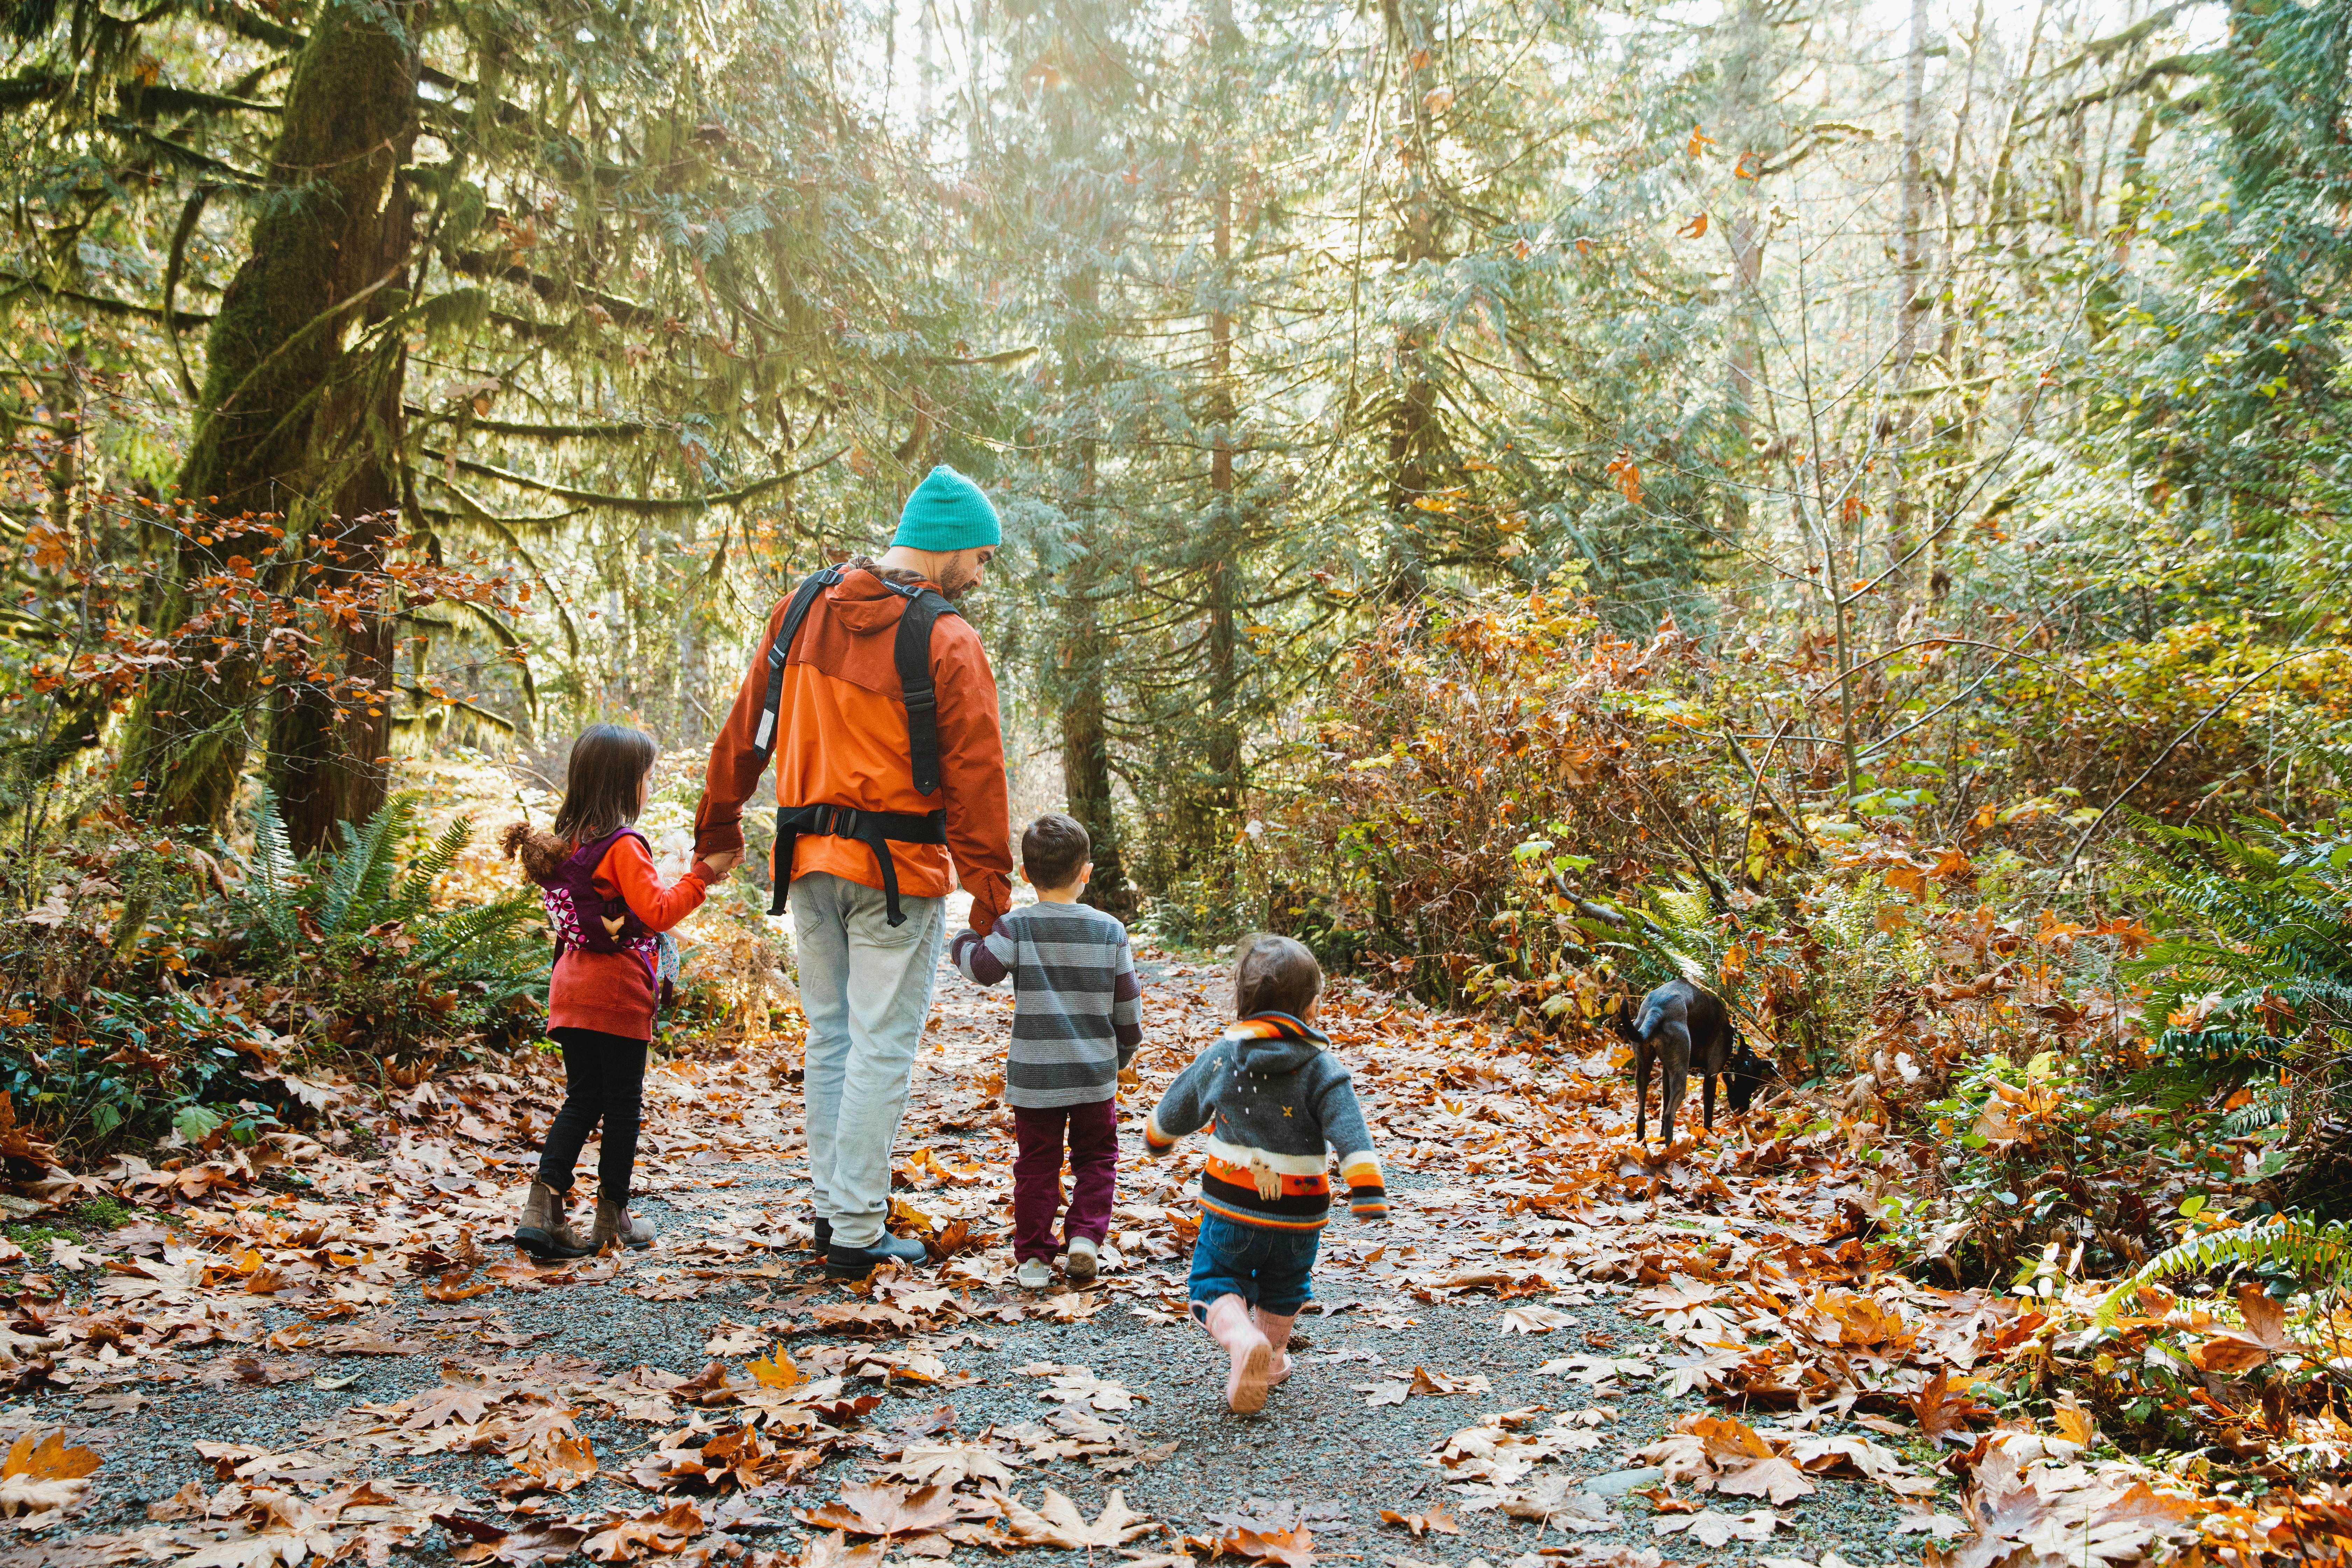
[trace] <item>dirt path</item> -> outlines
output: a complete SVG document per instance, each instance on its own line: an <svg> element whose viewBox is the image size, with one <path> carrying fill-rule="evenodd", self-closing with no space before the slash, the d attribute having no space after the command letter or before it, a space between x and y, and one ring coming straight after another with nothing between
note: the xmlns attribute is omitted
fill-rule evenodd
<svg viewBox="0 0 2352 1568"><path fill-rule="evenodd" d="M1868 1194L1864 1167L1825 1130L1749 1128L1655 1170L1623 1142L1624 1092L1606 1062L1528 1053L1472 1025L1341 985L1327 1015L1394 1174L1395 1219L1383 1228L1334 1220L1295 1349L1299 1373L1255 1419L1224 1413L1213 1346L1181 1316L1194 1163L1142 1161L1139 1118L1160 1089L1224 1023L1218 975L1147 954L1145 1097L1129 1102L1112 1258L1095 1289L1029 1296L1009 1281L1009 1121L990 1099L1012 1001L946 977L898 1151L906 1222L944 1242L945 1262L858 1294L825 1287L806 1255L795 1041L699 1048L652 1074L641 1208L663 1232L653 1252L534 1272L503 1244L556 1083L484 1071L428 1082L392 1101L337 1083L339 1131L152 1172L133 1163L59 1199L128 1201L131 1225L37 1248L25 1261L62 1292L21 1297L4 1346L16 1387L0 1414L8 1438L58 1430L103 1463L5 1510L47 1521L0 1563L422 1561L797 1559L890 1561L1010 1550L1205 1555L1215 1550L1297 1568L1313 1556L1428 1563L1775 1558L1916 1561L1901 1491L1930 1502L1932 1458L1907 1411L1935 1365L1958 1364L2006 1321L2000 1304L1937 1295L1881 1273L1852 1229ZM1709 1392L1738 1394L1746 1423L1693 1424ZM1112 1496L1157 1531L1104 1526Z"/></svg>

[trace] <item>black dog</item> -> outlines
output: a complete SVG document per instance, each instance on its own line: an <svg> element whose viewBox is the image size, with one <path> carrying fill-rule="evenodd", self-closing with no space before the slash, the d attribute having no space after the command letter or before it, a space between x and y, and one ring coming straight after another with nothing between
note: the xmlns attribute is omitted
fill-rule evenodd
<svg viewBox="0 0 2352 1568"><path fill-rule="evenodd" d="M1711 1132L1717 1074L1724 1075L1730 1109L1737 1114L1747 1111L1761 1081L1773 1074L1772 1065L1756 1055L1732 1026L1726 1005L1719 998L1686 981L1675 980L1657 987L1645 997L1637 1011L1622 1004L1613 1019L1616 1029L1634 1045L1637 1090L1637 1139L1646 1140L1647 1091L1654 1059L1663 1068L1660 1133L1671 1144L1675 1120L1686 1093L1688 1076L1696 1071L1701 1078L1703 1124Z"/></svg>

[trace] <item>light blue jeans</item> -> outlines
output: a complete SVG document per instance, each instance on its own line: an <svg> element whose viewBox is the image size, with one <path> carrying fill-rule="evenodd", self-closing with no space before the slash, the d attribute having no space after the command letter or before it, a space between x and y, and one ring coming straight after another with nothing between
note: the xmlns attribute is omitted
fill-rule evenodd
<svg viewBox="0 0 2352 1568"><path fill-rule="evenodd" d="M911 1070L929 1009L944 939L945 900L901 895L904 925L887 925L883 891L824 873L810 873L793 881L789 893L803 1008L808 1023L803 1084L808 1159L817 1215L830 1220L836 1245L867 1248L881 1239L888 1214L892 1150L909 1091Z"/></svg>

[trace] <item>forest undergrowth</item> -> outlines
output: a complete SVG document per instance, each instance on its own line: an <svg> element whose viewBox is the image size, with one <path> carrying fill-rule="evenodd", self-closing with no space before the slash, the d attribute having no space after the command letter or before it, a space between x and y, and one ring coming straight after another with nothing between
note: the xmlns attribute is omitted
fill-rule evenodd
<svg viewBox="0 0 2352 1568"><path fill-rule="evenodd" d="M1051 1422L957 1414L952 1391L1003 1379L972 1352L1013 1321L1075 1337L1104 1312L1165 1339L1160 1369L1199 1360L1180 1298L1189 1171L1124 1161L1116 1266L1100 1290L1025 1297L1009 1283L1003 1002L947 982L903 1152L898 1219L933 1246L931 1265L905 1277L820 1289L790 1173L798 1016L753 888L715 903L688 955L687 1006L666 1027L651 1190L712 1216L678 1224L651 1257L537 1268L502 1245L535 1132L552 1111L529 1001L544 940L469 816L517 805L510 777L478 762L426 765L384 812L308 863L276 843L265 796L249 835L131 885L106 858L164 859L152 844L96 836L34 921L39 963L11 969L5 1508L31 1542L29 1561L300 1562L421 1549L435 1541L463 1560L880 1562L885 1553L1120 1548L1147 1565L1222 1556L1299 1566L1369 1533L1392 1557L1526 1555L1565 1529L1575 1543L1538 1560L1622 1567L1706 1553L1895 1561L1920 1550L1969 1568L2059 1560L2085 1541L2102 1560L2324 1561L2352 1544L2333 1486L2352 1446L2339 1412L2342 1235L2308 1185L2327 1146L2325 1082L2308 1085L2287 1009L2325 1007L2330 980L2306 967L2303 986L2261 967L2297 938L2283 910L2343 908L2331 892L2338 855L2162 831L2145 924L1996 904L1986 842L1932 852L1886 823L1827 842L1785 909L1752 893L1713 913L1702 888L1623 877L1638 830L1582 863L1559 840L1494 859L1500 909L1470 952L1384 960L1370 921L1331 1010L1387 1157L1403 1173L1394 1238L1335 1230L1327 1253L1337 1319L1309 1319L1305 1343L1377 1323L1362 1368L1301 1353L1308 1387L1334 1411L1443 1402L1460 1412L1415 1462L1442 1489L1227 1499L1216 1481L1150 1478L1173 1449L1245 1439L1207 1403L1171 1446L1157 1405L1202 1402L1202 1387L1153 1395L1150 1435L1130 1432L1143 1401L1087 1370L1076 1339L1023 1369L1063 1409ZM1664 964L1710 966L1780 1076L1747 1117L1701 1134L1694 1099L1673 1150L1630 1140L1630 1058L1609 1008ZM713 1316L660 1359L591 1370L559 1335L530 1360L495 1309L618 1290ZM1147 1095L1221 1027L1215 967L1149 952ZM170 1436L131 1419L177 1387L236 1387L250 1427L195 1441L206 1483L145 1496ZM297 1437L268 1414L279 1390L334 1390L347 1357L418 1364ZM1780 1029L1775 986L1864 987L1842 1037ZM1376 816L1378 793L1446 759L1407 742L1339 803ZM1479 1337L1566 1342L1538 1365L1488 1374ZM1633 745L1555 778L1589 792L1611 780ZM1603 639L1595 655L1638 673L1648 649ZM143 898L144 937L121 944L122 912ZM486 1348L434 1348L470 1319Z"/></svg>

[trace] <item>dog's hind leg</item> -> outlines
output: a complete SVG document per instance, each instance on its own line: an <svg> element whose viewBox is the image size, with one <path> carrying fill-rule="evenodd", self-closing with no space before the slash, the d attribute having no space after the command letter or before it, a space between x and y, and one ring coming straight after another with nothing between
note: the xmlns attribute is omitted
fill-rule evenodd
<svg viewBox="0 0 2352 1568"><path fill-rule="evenodd" d="M1634 1061L1637 1092L1636 1142L1646 1142L1646 1110L1648 1090L1653 1061L1655 1052L1654 1046L1646 1039L1636 1043Z"/></svg>
<svg viewBox="0 0 2352 1568"><path fill-rule="evenodd" d="M1662 1058L1662 1099L1661 1136L1669 1150L1673 1147L1676 1117L1686 1093L1692 1047L1688 1029L1680 1019L1670 1018L1660 1026L1654 1039Z"/></svg>
<svg viewBox="0 0 2352 1568"><path fill-rule="evenodd" d="M1711 1068L1702 1073L1702 1092L1703 1123L1705 1130L1711 1133L1717 1087L1717 1072Z"/></svg>

